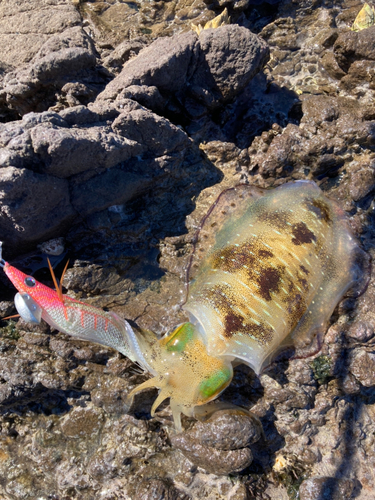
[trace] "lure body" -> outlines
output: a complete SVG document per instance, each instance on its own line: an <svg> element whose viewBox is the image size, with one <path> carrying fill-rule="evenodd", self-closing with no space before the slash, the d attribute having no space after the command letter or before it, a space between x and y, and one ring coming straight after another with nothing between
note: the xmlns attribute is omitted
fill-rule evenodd
<svg viewBox="0 0 375 500"><path fill-rule="evenodd" d="M37 323L42 319L52 327L62 332L82 340L87 340L114 348L126 356L142 365L146 369L150 368L142 364L146 361L138 350L138 342L132 329L128 323L112 312L107 312L71 298L62 294L60 287L56 287L57 291L46 286L15 268L3 260L0 255L0 264L6 274L18 291L15 298L15 304L18 312L25 321Z"/></svg>
<svg viewBox="0 0 375 500"><path fill-rule="evenodd" d="M300 181L281 186L262 195L252 192L244 197L244 187L232 191L231 197L241 193L242 201L236 208L237 201L229 203L225 211L218 202L207 218L200 230L202 257L196 251L191 269L196 269L184 308L190 316L190 322L180 325L169 335L159 339L151 332L136 333L125 320L63 295L61 290L54 291L22 273L2 260L1 265L21 295L19 312L25 318L29 312L37 321L40 316L52 326L75 337L113 347L138 363L154 376L129 393L129 402L138 391L153 387L160 388L160 393L152 408L152 414L164 399L169 398L177 431L181 429L181 413L197 416L201 407L218 396L229 384L233 376L232 363L236 360L246 363L258 374L280 349L288 345L294 345L300 353L306 355L324 332L328 321L337 303L355 280L354 261L359 247L351 235L342 211L312 182ZM223 214L223 223L211 222L214 212ZM210 226L215 227L208 242L204 240L204 233Z"/></svg>

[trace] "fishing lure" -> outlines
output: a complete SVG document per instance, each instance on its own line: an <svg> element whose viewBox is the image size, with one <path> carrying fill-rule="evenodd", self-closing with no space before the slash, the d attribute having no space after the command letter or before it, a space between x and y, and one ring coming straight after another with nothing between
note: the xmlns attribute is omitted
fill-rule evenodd
<svg viewBox="0 0 375 500"><path fill-rule="evenodd" d="M188 314L190 321L179 326L170 334L158 340L154 333L134 331L125 320L62 294L62 287L55 281L56 292L19 271L1 259L0 264L18 291L15 302L18 311L25 320L38 322L43 319L54 328L80 339L93 341L116 349L140 365L153 376L129 393L129 403L137 392L156 386L160 391L151 411L152 415L164 399L169 398L176 429L181 431L181 414L196 416L230 384L233 374L232 363L245 362L258 374L283 347L294 345L300 355L307 355L316 348L337 303L356 279L355 255L360 249L348 230L345 216L338 206L326 197L314 182L296 181L262 193L246 186L240 186L221 195L201 224L195 251L189 267L189 274L193 277L184 309Z"/></svg>

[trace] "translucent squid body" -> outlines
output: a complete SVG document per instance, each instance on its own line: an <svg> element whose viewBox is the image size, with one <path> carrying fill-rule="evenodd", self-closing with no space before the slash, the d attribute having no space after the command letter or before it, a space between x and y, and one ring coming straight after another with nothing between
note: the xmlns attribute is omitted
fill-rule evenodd
<svg viewBox="0 0 375 500"><path fill-rule="evenodd" d="M190 267L191 280L187 302L183 306L191 321L178 326L171 334L159 339L151 332L143 333L133 330L125 320L62 294L61 285L54 291L19 271L1 259L0 264L18 291L15 301L18 312L27 321L39 322L42 318L51 326L74 337L112 347L139 364L153 376L130 393L129 398L145 388L156 387L161 390L152 408L152 415L162 401L169 397L176 428L181 431L181 414L192 416L199 414L199 408L216 398L230 384L233 374L232 362L244 362L258 374L283 347L293 345L302 356L316 351L329 319L339 300L355 280L354 259L359 247L351 235L344 215L337 205L326 197L314 182L298 181L261 193L247 186L240 186L221 195L204 220Z"/></svg>

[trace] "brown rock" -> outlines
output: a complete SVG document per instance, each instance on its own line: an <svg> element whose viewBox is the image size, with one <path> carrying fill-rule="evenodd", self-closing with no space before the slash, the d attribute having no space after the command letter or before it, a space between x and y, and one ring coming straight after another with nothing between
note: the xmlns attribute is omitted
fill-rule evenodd
<svg viewBox="0 0 375 500"><path fill-rule="evenodd" d="M354 61L351 65L348 71L348 74L341 79L339 86L349 91L353 89L358 85L368 83L371 89L373 89L375 84L374 74L375 68L375 61L362 60L358 61Z"/></svg>
<svg viewBox="0 0 375 500"><path fill-rule="evenodd" d="M158 499L169 500L189 500L189 496L176 489L175 487L169 484L161 479L153 478L153 479L141 481L138 487L137 485L135 498L142 500L154 500Z"/></svg>
<svg viewBox="0 0 375 500"><path fill-rule="evenodd" d="M336 79L340 79L346 75L346 72L342 70L337 61L333 53L331 52L326 52L322 58L321 63L324 68L331 77Z"/></svg>
<svg viewBox="0 0 375 500"><path fill-rule="evenodd" d="M210 472L217 474L225 474L242 470L252 462L252 455L250 449L246 447L260 439L262 428L259 420L248 412L237 409L216 411L206 422L197 422L191 430L176 435L171 438L172 445L177 448L192 462Z"/></svg>
<svg viewBox="0 0 375 500"><path fill-rule="evenodd" d="M299 496L300 500L351 500L354 486L352 481L348 479L341 479L330 477L318 477L309 479L303 481L299 490Z"/></svg>
<svg viewBox="0 0 375 500"><path fill-rule="evenodd" d="M349 370L356 378L360 383L366 387L371 387L375 385L375 352L368 352L363 349L355 349L351 357Z"/></svg>
<svg viewBox="0 0 375 500"><path fill-rule="evenodd" d="M101 410L96 408L84 407L76 407L68 413L61 425L61 429L65 436L72 438L78 438L95 436L101 430L103 416Z"/></svg>
<svg viewBox="0 0 375 500"><path fill-rule="evenodd" d="M208 472L219 475L224 475L241 471L247 467L252 463L253 457L251 450L249 448L245 448L227 451L217 449L199 444L189 445L185 444L183 446L173 441L173 445L181 451L185 457L189 459L195 465L202 468Z"/></svg>
<svg viewBox="0 0 375 500"><path fill-rule="evenodd" d="M352 172L350 181L349 190L351 196L354 201L357 201L363 198L372 191L375 187L375 165L374 161L371 165L366 164L357 166L360 167Z"/></svg>
<svg viewBox="0 0 375 500"><path fill-rule="evenodd" d="M271 46L275 46L281 49L286 50L295 50L299 48L299 45L296 33L297 33L296 25L294 19L289 17L287 18L279 18L274 22L269 24L263 29L261 33L262 37L266 39Z"/></svg>
<svg viewBox="0 0 375 500"><path fill-rule="evenodd" d="M195 442L204 445L214 447L221 450L227 450L243 448L252 444L260 439L262 432L262 428L259 420L250 413L239 409L216 411L206 422L197 422L192 429L188 431L173 437L174 442L181 446L188 441L191 445Z"/></svg>
<svg viewBox="0 0 375 500"><path fill-rule="evenodd" d="M375 31L375 25L369 28L358 32L348 31L340 34L334 45L334 55L340 67L346 72L348 72L349 68L354 61L359 60L366 60L375 61L375 48L373 42Z"/></svg>

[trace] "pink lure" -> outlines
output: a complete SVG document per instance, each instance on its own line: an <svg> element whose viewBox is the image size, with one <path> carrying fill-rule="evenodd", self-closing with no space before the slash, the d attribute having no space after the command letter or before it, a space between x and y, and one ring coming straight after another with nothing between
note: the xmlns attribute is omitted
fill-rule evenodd
<svg viewBox="0 0 375 500"><path fill-rule="evenodd" d="M15 304L18 312L25 321L39 323L43 318L50 326L79 339L91 341L114 348L132 360L138 362L146 371L151 371L139 348L136 334L127 322L112 312L107 312L87 304L73 299L62 293L62 284L58 285L51 266L49 262L52 277L56 286L56 291L46 286L12 266L1 258L1 241L0 244L0 265L18 291L15 297Z"/></svg>

